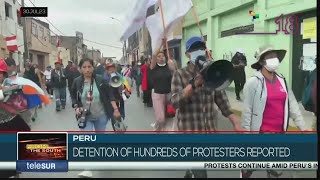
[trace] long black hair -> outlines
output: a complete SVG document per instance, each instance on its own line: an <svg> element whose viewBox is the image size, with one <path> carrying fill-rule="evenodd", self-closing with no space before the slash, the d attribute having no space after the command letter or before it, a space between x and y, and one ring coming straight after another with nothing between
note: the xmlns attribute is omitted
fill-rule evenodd
<svg viewBox="0 0 320 180"><path fill-rule="evenodd" d="M93 60L88 58L83 58L85 59L81 59L79 63L79 67L81 68L85 62L89 62L92 66L93 68L94 66L94 61ZM95 78L95 72L93 71L91 79L91 83L93 83L93 81ZM84 79L83 74L82 72L81 75L83 78L83 82L84 84Z"/></svg>
<svg viewBox="0 0 320 180"><path fill-rule="evenodd" d="M81 68L84 63L87 62L89 62L94 68L94 61L93 60L88 58L83 58L85 59L81 59L79 63L79 67Z"/></svg>

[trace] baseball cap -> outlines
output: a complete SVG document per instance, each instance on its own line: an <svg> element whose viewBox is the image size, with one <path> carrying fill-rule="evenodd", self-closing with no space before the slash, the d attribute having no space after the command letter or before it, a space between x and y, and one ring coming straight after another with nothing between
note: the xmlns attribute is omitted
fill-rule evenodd
<svg viewBox="0 0 320 180"><path fill-rule="evenodd" d="M204 42L203 38L195 36L190 38L189 38L186 43L186 52L188 52L190 50L191 46L197 43L203 43L205 46L205 40Z"/></svg>

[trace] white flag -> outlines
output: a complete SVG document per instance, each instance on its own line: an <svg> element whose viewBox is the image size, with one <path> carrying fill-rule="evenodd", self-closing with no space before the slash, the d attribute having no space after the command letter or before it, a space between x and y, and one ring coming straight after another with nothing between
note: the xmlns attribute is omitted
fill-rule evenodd
<svg viewBox="0 0 320 180"><path fill-rule="evenodd" d="M148 8L149 8L157 3L157 0L137 0L136 4L133 10L133 13L129 15L127 26L123 34L120 39L122 42L126 40L133 34L139 30L141 28L142 28L146 20L147 12Z"/></svg>
<svg viewBox="0 0 320 180"><path fill-rule="evenodd" d="M155 14L147 18L146 23L152 42L152 48L153 54L160 47L162 40L164 37L164 35L168 36L168 34L172 33L177 24L179 24L179 23L192 7L193 5L191 0L162 0L162 6L163 14L165 25L165 29L163 29L163 26L161 12L160 7L159 10Z"/></svg>

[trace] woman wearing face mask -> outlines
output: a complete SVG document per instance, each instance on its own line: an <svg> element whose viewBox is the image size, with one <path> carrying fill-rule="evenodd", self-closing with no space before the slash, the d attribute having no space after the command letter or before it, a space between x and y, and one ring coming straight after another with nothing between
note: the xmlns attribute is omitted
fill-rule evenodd
<svg viewBox="0 0 320 180"><path fill-rule="evenodd" d="M276 73L281 61L285 58L286 50L275 50L271 47L260 47L256 55L257 62L252 65L252 68L257 70L256 74L248 80L244 87L244 109L242 113L242 128L251 131L259 131L262 133L274 133L276 132L283 133L288 130L289 118L292 118L297 127L302 131L306 130L305 123L298 104L292 91L288 86L285 78L281 75ZM280 176L282 173L274 171L267 171L269 177L276 176ZM249 170L247 171L242 171L242 176L246 178L250 177L253 171Z"/></svg>
<svg viewBox="0 0 320 180"><path fill-rule="evenodd" d="M152 96L153 108L155 113L156 121L154 125L152 125L156 131L166 130L170 130L170 125L172 131L173 124L172 126L173 120L172 118L167 118L166 115L166 108L169 103L170 103L171 93L171 85L172 75L175 70L175 67L173 63L168 63L166 60L164 52L160 51L153 57L152 62L150 68L151 68L151 72L149 77L153 85Z"/></svg>

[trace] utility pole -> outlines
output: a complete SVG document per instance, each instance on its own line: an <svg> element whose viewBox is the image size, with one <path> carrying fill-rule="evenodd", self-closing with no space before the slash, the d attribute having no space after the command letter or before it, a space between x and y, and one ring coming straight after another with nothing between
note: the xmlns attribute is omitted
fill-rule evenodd
<svg viewBox="0 0 320 180"><path fill-rule="evenodd" d="M92 60L95 61L93 56L94 54L93 50L94 51L93 47L92 46Z"/></svg>
<svg viewBox="0 0 320 180"><path fill-rule="evenodd" d="M21 19L23 27L23 31L24 47L24 51L23 58L24 66L25 68L25 63L28 58L29 60L29 51L27 38L26 25L26 17L21 17ZM25 5L24 0L21 0L22 7L26 6Z"/></svg>

